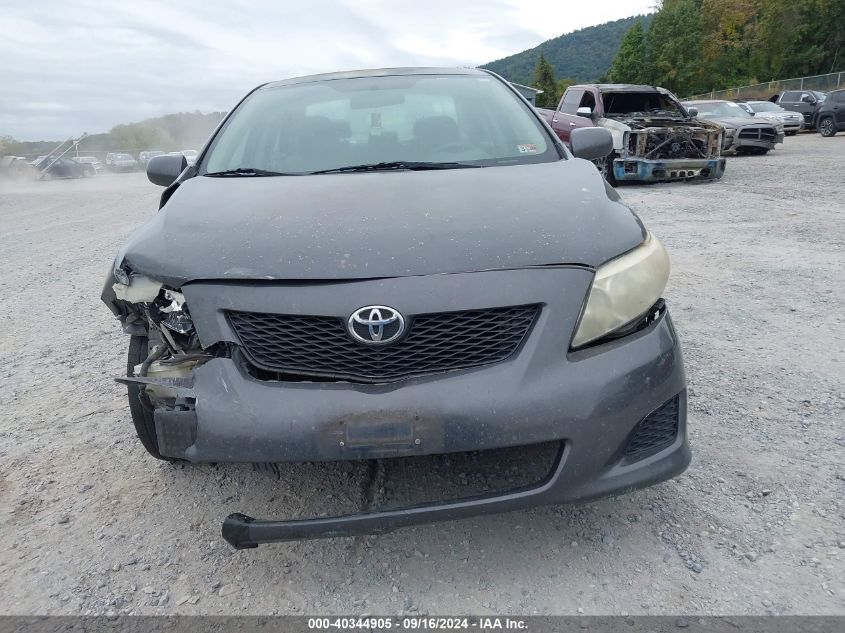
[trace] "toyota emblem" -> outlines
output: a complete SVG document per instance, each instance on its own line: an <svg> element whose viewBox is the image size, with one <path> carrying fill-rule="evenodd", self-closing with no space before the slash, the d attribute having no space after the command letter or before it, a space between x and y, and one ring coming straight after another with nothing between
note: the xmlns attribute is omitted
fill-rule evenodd
<svg viewBox="0 0 845 633"><path fill-rule="evenodd" d="M352 313L347 322L347 328L351 336L357 341L372 345L386 344L395 341L404 333L405 327L404 319L398 311L386 306L365 306Z"/></svg>

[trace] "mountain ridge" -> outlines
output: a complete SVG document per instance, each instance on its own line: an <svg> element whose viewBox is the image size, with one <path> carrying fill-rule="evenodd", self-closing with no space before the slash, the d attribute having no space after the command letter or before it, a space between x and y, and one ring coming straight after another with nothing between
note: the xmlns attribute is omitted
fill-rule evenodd
<svg viewBox="0 0 845 633"><path fill-rule="evenodd" d="M641 14L579 29L545 41L537 46L479 66L493 71L512 82L529 85L533 80L534 69L541 51L553 66L558 79L568 78L581 82L590 82L598 80L610 67L624 35L638 20L642 21L644 29L648 27L654 14Z"/></svg>

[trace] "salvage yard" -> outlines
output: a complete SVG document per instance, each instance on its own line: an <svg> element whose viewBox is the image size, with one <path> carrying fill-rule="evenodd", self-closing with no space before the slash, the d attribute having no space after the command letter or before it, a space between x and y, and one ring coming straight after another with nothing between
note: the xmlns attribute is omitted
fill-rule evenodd
<svg viewBox="0 0 845 633"><path fill-rule="evenodd" d="M683 345L689 381L689 421L694 462L681 477L644 491L578 506L551 507L402 530L387 535L272 545L236 552L220 538L220 521L232 511L273 519L355 511L388 502L408 484L391 481L392 469L371 471L366 464L279 465L279 479L244 465L175 466L149 458L134 435L124 389L111 379L125 372L127 338L98 296L116 249L133 229L154 214L161 191L138 173L16 185L0 180L0 608L7 614L234 614L408 613L637 614L845 614L845 183L845 133L829 139L801 133L766 156L729 157L725 178L714 183L626 186L618 191L669 249L673 270L666 296ZM453 478L460 488L473 473Z"/></svg>

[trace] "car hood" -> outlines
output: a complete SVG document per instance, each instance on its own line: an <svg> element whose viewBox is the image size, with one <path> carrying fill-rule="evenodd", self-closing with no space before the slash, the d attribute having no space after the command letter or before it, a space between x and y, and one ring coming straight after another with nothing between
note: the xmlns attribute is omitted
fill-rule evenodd
<svg viewBox="0 0 845 633"><path fill-rule="evenodd" d="M735 128L742 128L762 125L771 126L771 121L756 121L752 118L734 117L723 117L725 118L709 119L726 127L734 129Z"/></svg>
<svg viewBox="0 0 845 633"><path fill-rule="evenodd" d="M641 223L604 181L592 163L577 159L530 165L430 171L407 171L279 177L195 177L182 182L159 213L130 237L117 258L130 269L176 287L191 280L220 279L333 280L423 275L566 264L594 267L637 246L646 236Z"/></svg>

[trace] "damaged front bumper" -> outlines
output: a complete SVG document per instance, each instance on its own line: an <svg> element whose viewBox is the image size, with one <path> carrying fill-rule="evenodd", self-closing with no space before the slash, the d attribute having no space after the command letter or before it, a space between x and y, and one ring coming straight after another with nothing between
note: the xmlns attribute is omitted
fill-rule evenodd
<svg viewBox="0 0 845 633"><path fill-rule="evenodd" d="M640 331L579 351L567 351L582 307L570 297L585 296L594 276L591 270L564 267L378 280L313 286L308 292L291 293L285 285L194 283L182 287L199 335L207 344L225 344L232 354L205 359L188 371L150 371L148 376L119 378L120 382L141 385L167 405L155 407L154 419L159 451L164 456L195 462L257 462L366 460L446 454L553 443L559 446L558 456L544 477L531 484L486 495L351 515L298 520L260 521L243 514L230 515L223 524L224 538L238 549L276 541L379 533L405 526L507 511L530 506L581 501L654 484L681 473L691 460L686 431L686 383L680 347L667 310L661 306L658 316ZM420 376L392 382L369 383L255 375L239 348L239 340L227 313L232 308L282 314L294 312L346 314L360 304L361 297L387 296L403 314L412 315L431 310L455 310L487 305L490 287L503 288L513 304L542 306L524 342L512 357L492 365ZM631 451L643 443L640 431L659 418L664 429L663 441L645 453Z"/></svg>
<svg viewBox="0 0 845 633"><path fill-rule="evenodd" d="M649 182L679 180L712 180L722 178L726 165L726 158L698 159L675 159L653 160L635 157L617 158L613 160L613 168L614 176L617 181L630 181Z"/></svg>

